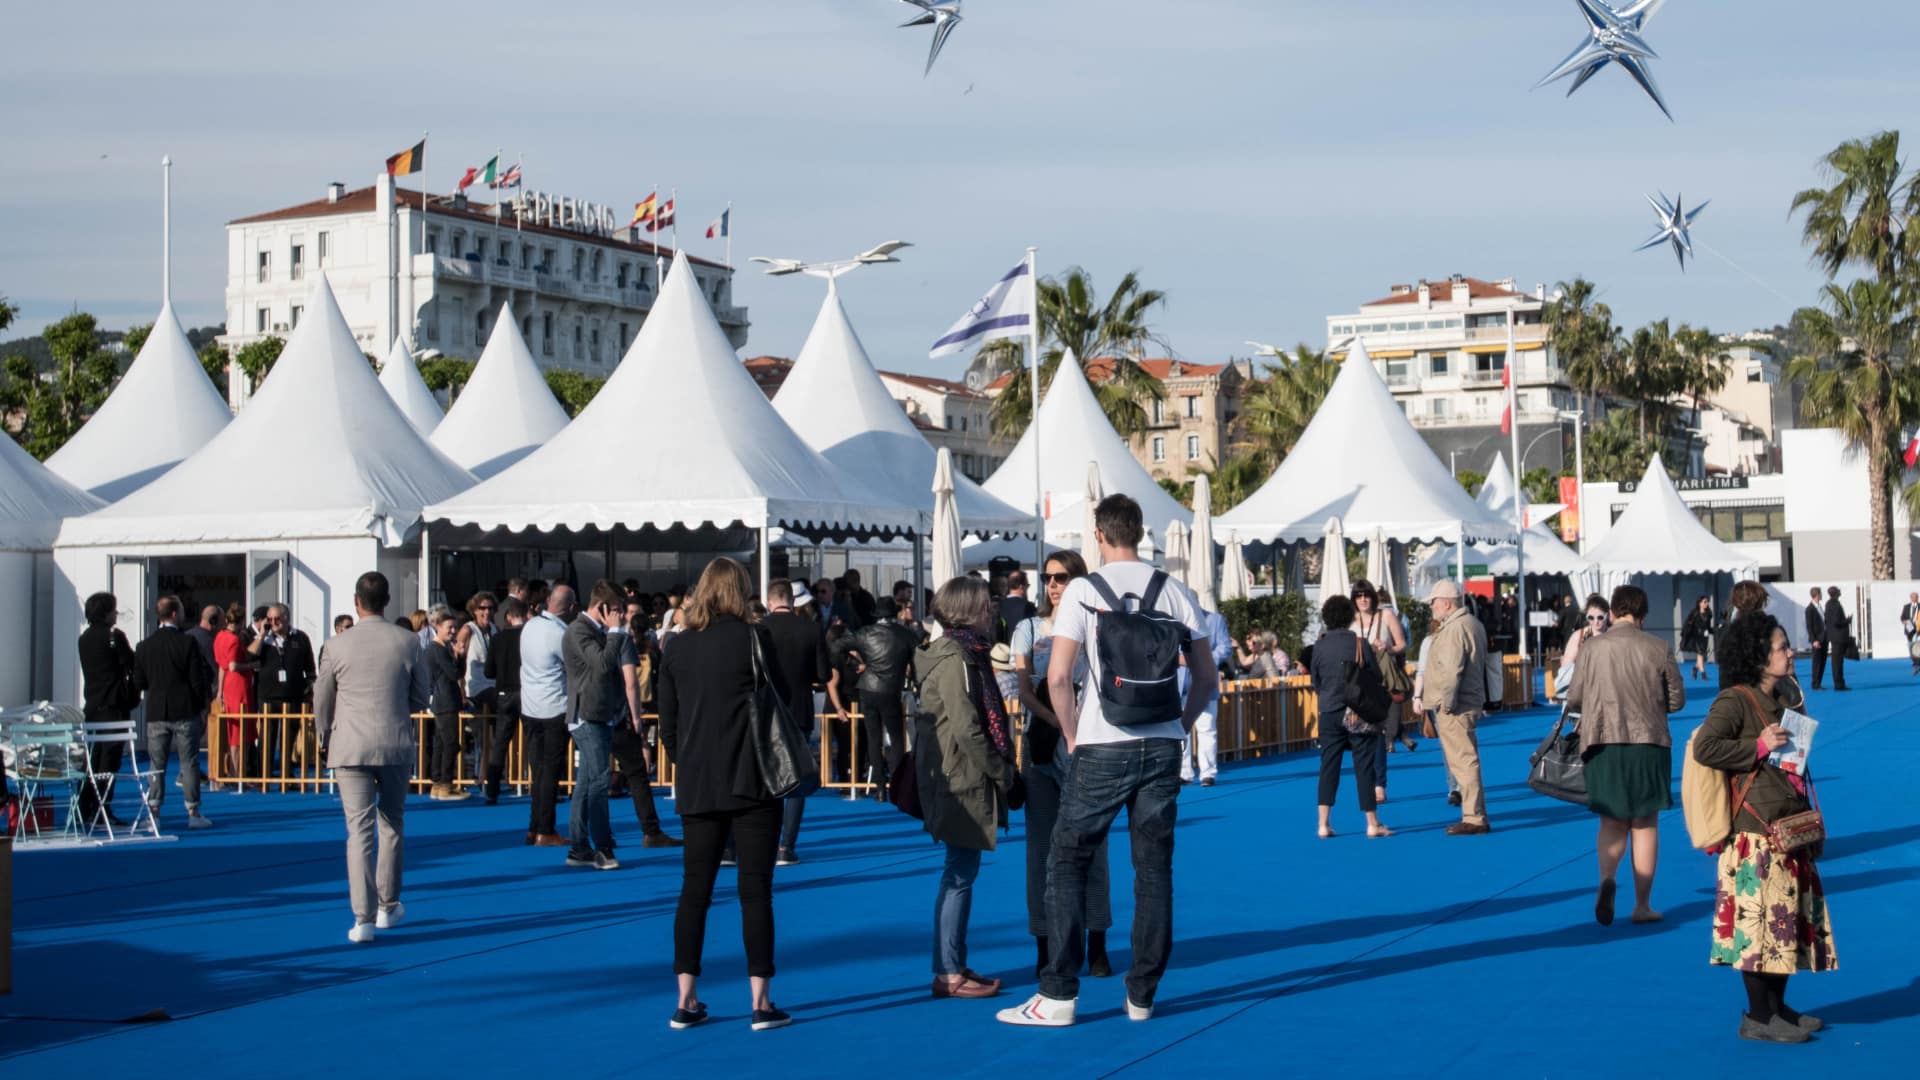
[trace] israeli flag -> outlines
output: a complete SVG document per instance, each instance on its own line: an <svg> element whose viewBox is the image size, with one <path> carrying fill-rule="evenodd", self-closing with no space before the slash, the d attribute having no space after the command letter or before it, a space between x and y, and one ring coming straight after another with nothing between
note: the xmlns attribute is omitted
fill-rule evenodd
<svg viewBox="0 0 1920 1080"><path fill-rule="evenodd" d="M1004 276L945 334L932 345L929 356L935 359L975 348L991 340L1007 338L1026 338L1030 333L1035 316L1035 288L1029 264L1023 260Z"/></svg>

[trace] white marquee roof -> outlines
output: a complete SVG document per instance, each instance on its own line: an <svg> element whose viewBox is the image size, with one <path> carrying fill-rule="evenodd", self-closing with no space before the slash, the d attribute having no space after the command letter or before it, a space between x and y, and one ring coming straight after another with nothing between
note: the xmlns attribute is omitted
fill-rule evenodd
<svg viewBox="0 0 1920 1080"><path fill-rule="evenodd" d="M420 374L412 352L402 337L396 337L380 370L379 381L407 419L422 436L430 436L443 419L443 410Z"/></svg>
<svg viewBox="0 0 1920 1080"><path fill-rule="evenodd" d="M105 505L103 501L57 475L19 446L11 437L0 432L0 551L49 551L64 519L90 513Z"/></svg>
<svg viewBox="0 0 1920 1080"><path fill-rule="evenodd" d="M848 318L832 282L815 322L773 404L796 433L825 458L894 504L923 511L930 526L935 501L932 488L938 454L883 385ZM1033 530L1033 514L1002 503L969 478L956 472L952 479L961 528L982 535Z"/></svg>
<svg viewBox="0 0 1920 1080"><path fill-rule="evenodd" d="M1166 492L1139 462L1125 441L1118 435L1097 402L1077 359L1070 354L1063 358L1038 408L1040 437L1044 442L1040 479L1050 544L1079 548L1089 462L1098 463L1103 490L1108 494L1126 494L1140 503L1147 532L1156 539L1164 537L1168 525L1176 520L1190 527L1193 515ZM1022 510L1036 504L1033 426L1029 426L999 468L983 485L986 492ZM1022 370L1015 377L1031 377Z"/></svg>
<svg viewBox="0 0 1920 1080"><path fill-rule="evenodd" d="M536 530L785 525L800 531L908 531L919 525L919 511L887 503L810 448L774 410L727 342L683 255L676 252L673 267L628 354L590 404L566 428L518 463L463 494L429 507L428 518L484 529Z"/></svg>
<svg viewBox="0 0 1920 1080"><path fill-rule="evenodd" d="M509 309L504 304L486 345L468 381L429 441L482 480L496 475L548 441L570 422L567 412L553 394L540 371Z"/></svg>
<svg viewBox="0 0 1920 1080"><path fill-rule="evenodd" d="M198 450L229 423L232 414L202 367L170 304L164 304L145 343L109 397L81 429L45 463L53 472L110 503L149 483Z"/></svg>
<svg viewBox="0 0 1920 1080"><path fill-rule="evenodd" d="M236 418L200 450L159 479L101 511L68 521L59 533L59 546L216 542L267 542L309 538L372 536L390 546L400 544L419 519L420 508L471 485L473 477L426 443L377 381L343 317L324 274L318 275L306 312L268 378Z"/></svg>
<svg viewBox="0 0 1920 1080"><path fill-rule="evenodd" d="M1729 573L1752 576L1757 574L1757 561L1719 540L1695 517L1678 494L1658 454L1649 461L1643 480L1603 541L1588 552L1588 558L1611 579L1639 574Z"/></svg>
<svg viewBox="0 0 1920 1080"><path fill-rule="evenodd" d="M1472 500L1426 444L1393 398L1361 343L1356 342L1330 391L1291 453L1258 491L1215 521L1216 535L1236 530L1243 542L1321 541L1328 518L1340 518L1347 536L1370 537L1377 527L1391 540L1459 542L1463 534L1467 540L1511 541L1514 527Z"/></svg>

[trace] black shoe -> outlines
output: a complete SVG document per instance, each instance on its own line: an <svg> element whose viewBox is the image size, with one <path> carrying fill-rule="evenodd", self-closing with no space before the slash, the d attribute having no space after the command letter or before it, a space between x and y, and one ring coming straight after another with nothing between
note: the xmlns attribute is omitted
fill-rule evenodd
<svg viewBox="0 0 1920 1080"><path fill-rule="evenodd" d="M575 848L570 850L565 860L565 865L572 867L596 867L596 857L597 853L591 850Z"/></svg>
<svg viewBox="0 0 1920 1080"><path fill-rule="evenodd" d="M722 853L719 865L722 867L732 867L737 865L737 858L733 851L730 850Z"/></svg>
<svg viewBox="0 0 1920 1080"><path fill-rule="evenodd" d="M113 826L119 828L127 828L128 822L119 817L111 808L104 809L104 818Z"/></svg>
<svg viewBox="0 0 1920 1080"><path fill-rule="evenodd" d="M1204 777L1199 782L1201 787L1212 787L1216 785L1216 781L1214 777Z"/></svg>
<svg viewBox="0 0 1920 1080"><path fill-rule="evenodd" d="M618 870L621 865L610 850L606 851L596 851L592 853L590 865L597 870Z"/></svg>
<svg viewBox="0 0 1920 1080"><path fill-rule="evenodd" d="M670 1020L670 1028L674 1030L683 1030L703 1024L708 1020L709 1016L706 1006L699 1002L693 1010L677 1008Z"/></svg>
<svg viewBox="0 0 1920 1080"><path fill-rule="evenodd" d="M1743 1012L1738 1032L1740 1038L1748 1040L1790 1044L1804 1043L1810 1040L1809 1032L1777 1015L1763 1024Z"/></svg>
<svg viewBox="0 0 1920 1080"><path fill-rule="evenodd" d="M1458 792L1450 792L1447 797L1447 803L1449 806L1458 807L1462 805L1462 795Z"/></svg>
<svg viewBox="0 0 1920 1080"><path fill-rule="evenodd" d="M792 1020L790 1015L776 1007L768 1010L753 1010L751 1026L753 1031L762 1031L782 1028L791 1024Z"/></svg>
<svg viewBox="0 0 1920 1080"><path fill-rule="evenodd" d="M1104 931L1089 931L1087 949L1089 973L1092 977L1101 978L1111 977L1113 973L1106 947L1106 935Z"/></svg>
<svg viewBox="0 0 1920 1080"><path fill-rule="evenodd" d="M776 854L775 867L783 867L797 865L799 861L796 854L790 849L780 848Z"/></svg>

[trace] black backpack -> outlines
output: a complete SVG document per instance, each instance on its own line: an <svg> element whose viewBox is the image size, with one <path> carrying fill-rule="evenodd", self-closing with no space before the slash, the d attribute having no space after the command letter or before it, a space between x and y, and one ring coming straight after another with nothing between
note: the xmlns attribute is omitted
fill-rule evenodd
<svg viewBox="0 0 1920 1080"><path fill-rule="evenodd" d="M1086 579L1107 606L1107 610L1086 609L1095 615L1097 643L1097 691L1103 718L1117 727L1145 726L1179 719L1185 709L1178 682L1179 657L1191 640L1191 632L1179 619L1153 609L1169 579L1164 572L1155 570L1136 610L1130 611L1099 573L1092 574Z"/></svg>

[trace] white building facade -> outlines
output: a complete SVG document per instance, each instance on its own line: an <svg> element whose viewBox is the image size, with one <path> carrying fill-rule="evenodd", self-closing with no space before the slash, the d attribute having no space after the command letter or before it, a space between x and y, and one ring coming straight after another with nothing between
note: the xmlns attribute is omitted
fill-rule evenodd
<svg viewBox="0 0 1920 1080"><path fill-rule="evenodd" d="M993 435L991 417L992 398L960 383L931 377L883 371L878 373L889 394L895 398L931 445L950 450L955 468L975 482L982 482L996 470L1013 446L1013 440Z"/></svg>
<svg viewBox="0 0 1920 1080"><path fill-rule="evenodd" d="M373 187L351 191L332 183L321 200L233 220L227 226L226 347L236 349L270 336L284 337L300 322L314 272L326 273L362 351L383 357L395 335L405 334L418 350L475 360L503 306L512 312L540 367L604 377L620 362L654 302L670 249L630 237L606 207L531 192L497 207L395 188L391 177L381 174ZM731 268L690 256L699 284L734 347L744 346L749 326L747 310L731 304Z"/></svg>

